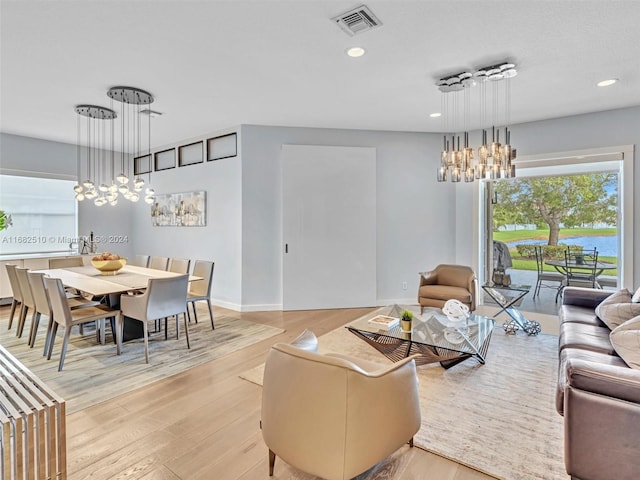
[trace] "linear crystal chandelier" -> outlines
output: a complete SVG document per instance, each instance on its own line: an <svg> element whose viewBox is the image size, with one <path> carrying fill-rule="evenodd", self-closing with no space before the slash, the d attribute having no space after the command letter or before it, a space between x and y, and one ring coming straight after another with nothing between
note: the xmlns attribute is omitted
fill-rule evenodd
<svg viewBox="0 0 640 480"><path fill-rule="evenodd" d="M148 204L153 204L155 191L148 184L145 190L145 181L138 175L130 184L128 175L134 158L144 155L150 155L150 143L151 121L149 115L145 131L141 117L141 106L150 104L155 100L150 93L137 88L117 86L110 89L107 94L111 99L111 108L94 105L79 105L74 108L77 115L77 147L78 179L83 178L83 172L85 180L74 186L76 200L81 201L87 199L92 200L97 207L107 204L117 206L119 195L132 202L138 202L144 189L144 201ZM115 152L114 145L116 136L115 121L119 116L120 152ZM120 102L120 116L113 108L113 100ZM120 168L116 176L116 166ZM146 142L146 149L141 148Z"/></svg>
<svg viewBox="0 0 640 480"><path fill-rule="evenodd" d="M487 179L510 178L516 176L515 166L512 162L516 157L516 150L510 143L510 79L518 74L514 63L503 62L498 64L481 68L474 72L466 71L441 78L436 84L442 95L443 130L453 132L444 135L440 166L437 171L437 181L442 182L449 180L453 182L472 182L476 179ZM487 125L487 89L491 85L491 139L489 143L488 130L483 127L481 135L481 144L476 148L470 147L468 127L471 115L471 90L479 91L479 111L481 125ZM503 110L499 104L503 96ZM503 130L503 139L501 144L500 135ZM505 126L496 128L496 124Z"/></svg>

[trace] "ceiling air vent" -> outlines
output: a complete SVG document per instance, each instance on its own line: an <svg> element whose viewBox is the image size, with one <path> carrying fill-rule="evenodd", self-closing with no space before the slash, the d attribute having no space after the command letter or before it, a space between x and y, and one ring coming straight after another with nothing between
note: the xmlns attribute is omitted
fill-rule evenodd
<svg viewBox="0 0 640 480"><path fill-rule="evenodd" d="M356 8L332 18L333 21L344 31L351 36L365 32L383 24L372 12L366 5L362 5Z"/></svg>

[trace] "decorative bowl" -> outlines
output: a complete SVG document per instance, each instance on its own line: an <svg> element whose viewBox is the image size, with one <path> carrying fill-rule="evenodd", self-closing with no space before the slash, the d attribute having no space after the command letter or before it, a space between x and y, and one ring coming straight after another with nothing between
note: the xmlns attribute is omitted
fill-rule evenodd
<svg viewBox="0 0 640 480"><path fill-rule="evenodd" d="M121 258L117 260L91 260L92 265L104 275L116 275L119 270L123 268L126 264L127 260L126 258Z"/></svg>

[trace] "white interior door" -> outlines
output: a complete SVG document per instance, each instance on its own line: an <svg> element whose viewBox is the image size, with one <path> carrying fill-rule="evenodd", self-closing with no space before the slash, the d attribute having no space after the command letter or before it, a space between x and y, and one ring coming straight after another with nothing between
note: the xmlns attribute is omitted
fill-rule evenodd
<svg viewBox="0 0 640 480"><path fill-rule="evenodd" d="M296 145L283 145L282 153L283 165L283 310L294 310L376 306L376 148Z"/></svg>

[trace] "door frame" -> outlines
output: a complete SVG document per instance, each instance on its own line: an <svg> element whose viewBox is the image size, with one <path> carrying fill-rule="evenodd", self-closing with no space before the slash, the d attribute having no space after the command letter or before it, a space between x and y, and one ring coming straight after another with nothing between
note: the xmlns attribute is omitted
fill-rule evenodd
<svg viewBox="0 0 640 480"><path fill-rule="evenodd" d="M623 145L562 152L538 154L520 157L514 161L517 171L532 176L542 175L543 170L552 167L560 167L573 173L594 173L598 171L593 164L609 164L616 161L619 176L618 193L618 251L619 255L618 268L618 285L630 288L634 287L634 250L633 239L634 227L633 214L634 210L633 197L634 169L634 145ZM476 230L480 238L492 237L491 212L490 203L492 182L487 180L478 190L478 210ZM487 282L487 270L491 264L491 250L483 242L479 242L475 260L476 271L484 273L484 278L479 279L480 282ZM599 171L613 171L610 167ZM591 166L584 171L579 170L589 165Z"/></svg>

